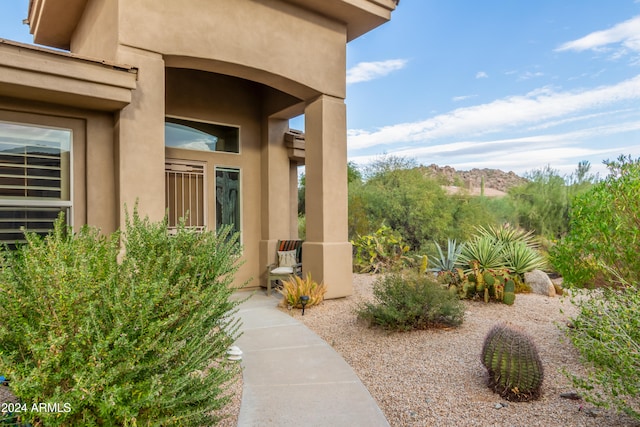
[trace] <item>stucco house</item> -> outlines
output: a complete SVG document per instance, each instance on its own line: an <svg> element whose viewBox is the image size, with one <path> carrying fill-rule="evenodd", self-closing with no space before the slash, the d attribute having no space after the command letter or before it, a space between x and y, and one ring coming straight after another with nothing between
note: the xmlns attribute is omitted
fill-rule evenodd
<svg viewBox="0 0 640 427"><path fill-rule="evenodd" d="M28 21L35 43L57 49L49 49L0 40L0 240L11 243L20 237L19 227L46 232L60 211L66 211L71 225L89 224L111 233L124 223L123 205L133 206L137 199L141 213L159 221L168 209L171 225L189 210L189 226L210 229L231 223L241 234L244 262L237 278L239 283L249 280L253 288L265 282L265 267L274 260L277 240L297 237L297 166L306 165L306 240L303 246L303 272L328 285L327 299L351 295L351 246L347 238L347 201L345 75L347 43L389 20L396 0L30 0ZM305 118L304 140L289 132L288 120L303 113Z"/></svg>

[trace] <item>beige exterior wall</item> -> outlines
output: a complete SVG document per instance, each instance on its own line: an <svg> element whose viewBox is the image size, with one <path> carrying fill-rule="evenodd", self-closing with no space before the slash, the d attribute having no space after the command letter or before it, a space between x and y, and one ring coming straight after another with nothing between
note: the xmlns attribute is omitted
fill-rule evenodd
<svg viewBox="0 0 640 427"><path fill-rule="evenodd" d="M311 95L310 90L345 98L346 30L345 25L279 0L263 0L258 2L251 0L191 0L187 2L177 2L172 0L119 1L119 44L160 53L166 56L179 56L214 60L220 71L232 70L232 74L250 80L259 82L302 98Z"/></svg>
<svg viewBox="0 0 640 427"><path fill-rule="evenodd" d="M135 67L137 81L112 117L86 115L86 203L104 208L99 212L87 207L86 221L110 228L123 225L123 203L131 207L138 200L140 212L157 221L165 214L164 158L206 162L209 189L214 189L215 165L241 169L241 228L245 262L237 278L238 285L248 281L251 287L265 284L266 265L274 261L276 240L297 237L296 160L291 161L283 139L290 118L306 112L307 238L303 251L303 269L329 287L328 299L351 295L351 245L347 242L345 66L347 42L388 20L395 5L394 0L191 0L187 2L167 0L31 0L29 17L36 42L67 48L76 54ZM240 154L202 152L164 147L164 123L167 116L240 127ZM209 228L215 228L215 196L209 191ZM109 201L100 201L99 193L110 194ZM76 82L65 90L76 91L80 84ZM109 124L114 127L109 140ZM104 159L93 165L93 158Z"/></svg>

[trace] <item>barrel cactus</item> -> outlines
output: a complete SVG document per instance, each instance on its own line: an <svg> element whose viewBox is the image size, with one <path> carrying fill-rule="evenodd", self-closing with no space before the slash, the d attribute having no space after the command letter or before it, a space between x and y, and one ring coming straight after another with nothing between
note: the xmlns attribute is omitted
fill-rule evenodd
<svg viewBox="0 0 640 427"><path fill-rule="evenodd" d="M503 324L498 324L491 329L485 339L482 351L482 362L489 372L489 387L504 398L511 401L528 401L537 398L540 394L543 378L543 367L536 347L530 336L520 331Z"/></svg>

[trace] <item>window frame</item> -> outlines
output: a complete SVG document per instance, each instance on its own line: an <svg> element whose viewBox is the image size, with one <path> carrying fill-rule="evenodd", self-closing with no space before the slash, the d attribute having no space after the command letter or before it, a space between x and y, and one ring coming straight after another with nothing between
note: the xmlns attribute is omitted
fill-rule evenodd
<svg viewBox="0 0 640 427"><path fill-rule="evenodd" d="M214 185L213 200L215 204L214 211L215 229L216 233L218 231L217 216L217 171L223 171L238 172L238 211L239 209L238 218L239 223L238 226L239 241L243 243L243 205L244 207L243 198L243 187L242 168L238 166L221 165L215 164L213 167L213 175Z"/></svg>
<svg viewBox="0 0 640 427"><path fill-rule="evenodd" d="M0 196L0 207L19 208L58 208L65 212L65 223L73 228L75 222L74 218L77 211L74 207L77 192L85 190L86 186L82 185L80 189L76 188L76 162L75 157L80 153L85 152L84 147L78 144L84 144L84 122L80 119L61 117L50 114L42 114L18 111L0 108L0 122L19 126L69 131L69 156L68 167L69 195L68 200L45 198L35 198L24 197L20 198Z"/></svg>
<svg viewBox="0 0 640 427"><path fill-rule="evenodd" d="M176 115L165 115L165 126L166 128L167 119L173 119L187 122L200 123L218 126L222 126L232 128L236 128L238 131L238 152L226 151L220 151L202 150L182 147L166 146L166 135L165 138L165 148L172 149L185 150L193 152L228 155L242 155L242 126L235 124L200 119L196 119L192 117L187 117Z"/></svg>
<svg viewBox="0 0 640 427"><path fill-rule="evenodd" d="M44 201L51 201L57 203L69 202L68 208L72 206L74 195L74 141L75 137L73 129L64 127L22 122L18 122L14 120L5 120L0 117L0 123L5 123L19 126L43 128L57 130L68 131L70 135L69 146L69 174L68 178L69 184L69 200L46 198L39 198L35 197L31 198L26 197L22 198L6 198L0 195L0 199L2 202L12 206L17 206L7 202L14 200L20 202L16 205L24 206L28 206L30 202L36 202L35 205L41 205L46 206L47 204L43 204Z"/></svg>

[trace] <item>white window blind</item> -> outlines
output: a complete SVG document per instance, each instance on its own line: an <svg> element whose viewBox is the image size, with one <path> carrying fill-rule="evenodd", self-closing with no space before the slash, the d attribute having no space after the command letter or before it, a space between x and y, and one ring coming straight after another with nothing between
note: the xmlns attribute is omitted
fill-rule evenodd
<svg viewBox="0 0 640 427"><path fill-rule="evenodd" d="M17 241L23 241L23 229L45 235L52 227L53 222L60 212L64 212L68 221L71 205L71 153L72 131L68 129L61 129L27 124L0 121L0 242L12 246Z"/></svg>

